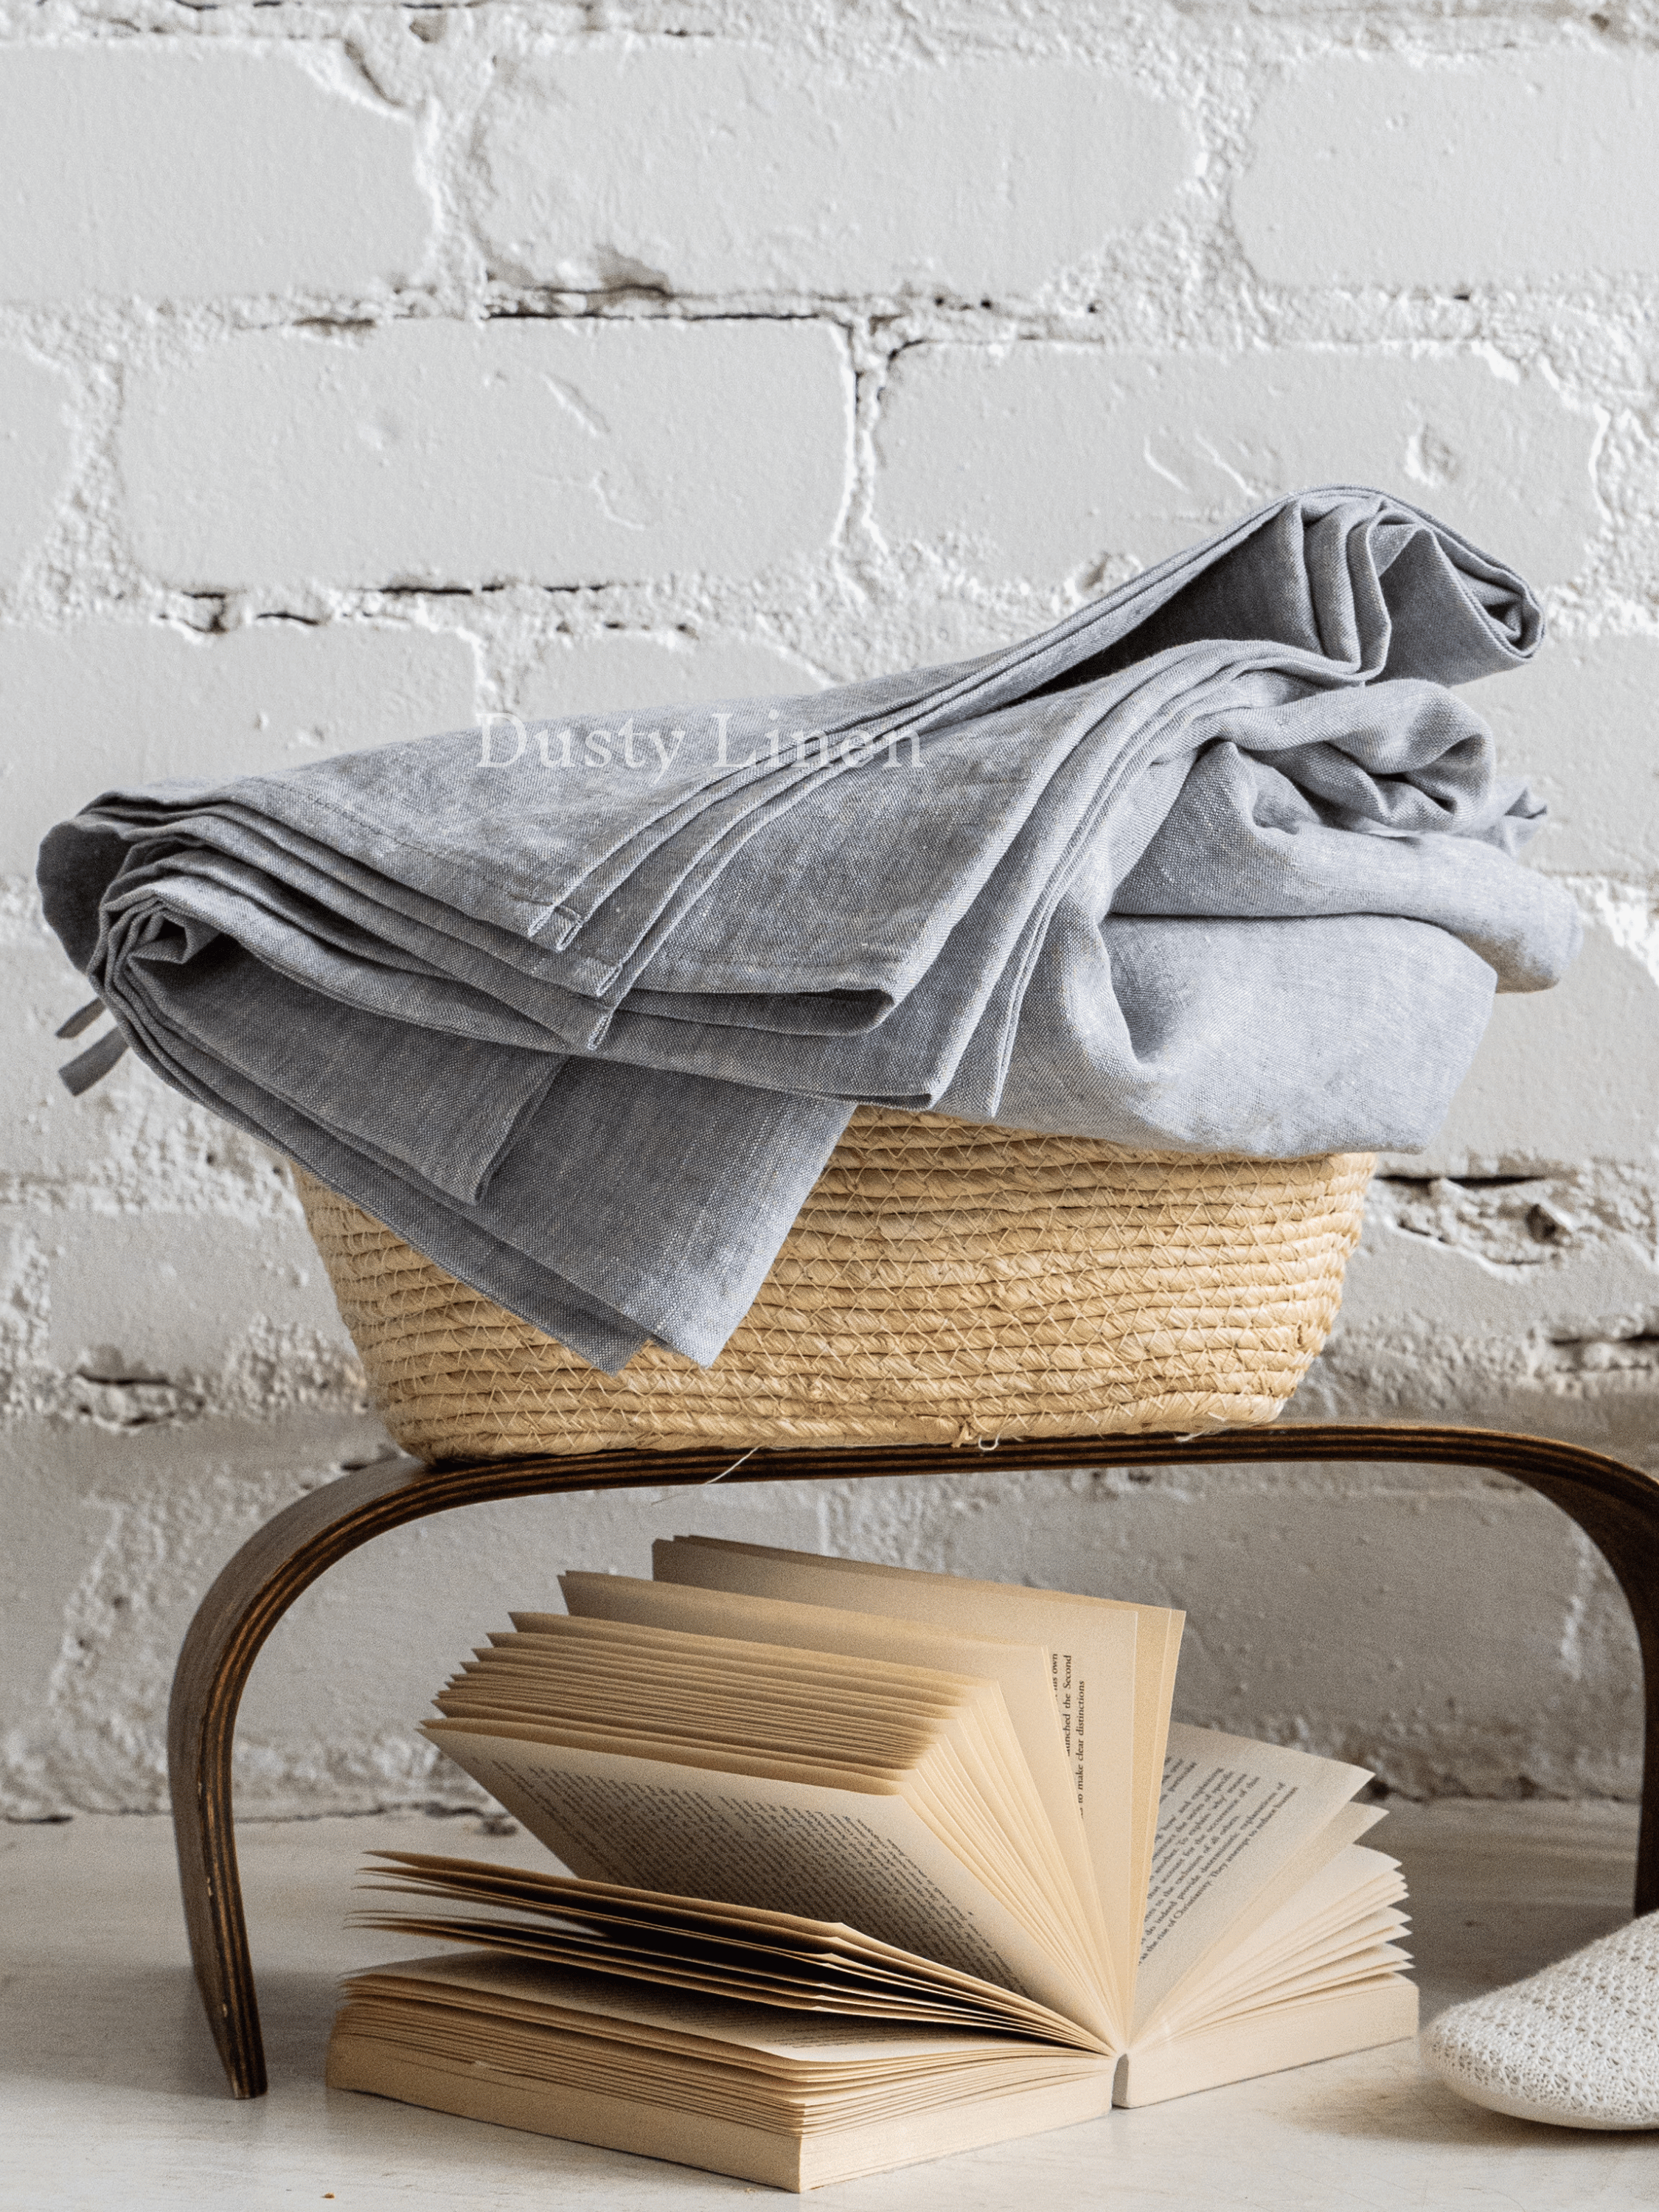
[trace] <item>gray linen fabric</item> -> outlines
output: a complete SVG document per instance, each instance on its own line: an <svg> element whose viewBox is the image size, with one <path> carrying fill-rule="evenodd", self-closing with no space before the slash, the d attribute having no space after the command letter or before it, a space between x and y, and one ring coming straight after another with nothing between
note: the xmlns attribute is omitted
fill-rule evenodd
<svg viewBox="0 0 1659 2212"><path fill-rule="evenodd" d="M1571 900L1514 858L1543 810L1497 773L1490 732L1445 687L1525 663L1541 636L1540 610L1521 579L1419 511L1377 492L1338 486L1280 501L1011 649L812 695L456 732L216 785L177 783L110 792L46 839L40 869L48 917L131 1044L165 1079L286 1152L461 1278L613 1372L647 1340L710 1361L747 1308L856 1100L879 1102L1148 1147L1294 1156L1333 1149L1416 1148L1435 1130L1480 1037L1493 991L1549 986L1577 947ZM107 1037L65 1072L73 1088L101 1074L120 1045Z"/></svg>

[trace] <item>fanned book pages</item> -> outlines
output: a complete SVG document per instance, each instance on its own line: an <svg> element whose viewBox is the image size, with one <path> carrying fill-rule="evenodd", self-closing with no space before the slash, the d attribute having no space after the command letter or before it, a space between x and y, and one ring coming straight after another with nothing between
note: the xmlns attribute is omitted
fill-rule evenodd
<svg viewBox="0 0 1659 2212"><path fill-rule="evenodd" d="M1382 1812L1354 1802L1364 1769L1170 1722L1182 1615L1164 1609L692 1537L658 1543L651 1582L577 1572L561 1577L565 1613L519 1613L445 1687L426 1732L571 1870L570 1875L416 1853L377 1853L373 1881L399 1901L362 1916L368 1924L459 1947L349 1978L329 2048L331 2084L802 2191L1407 2037L1417 2027L1397 1863L1358 1842Z"/></svg>

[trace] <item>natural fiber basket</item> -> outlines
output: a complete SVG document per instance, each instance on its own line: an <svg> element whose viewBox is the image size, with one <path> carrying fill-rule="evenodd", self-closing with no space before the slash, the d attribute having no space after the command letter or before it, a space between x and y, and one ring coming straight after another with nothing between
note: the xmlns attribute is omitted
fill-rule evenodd
<svg viewBox="0 0 1659 2212"><path fill-rule="evenodd" d="M301 1200L380 1413L399 1444L427 1461L634 1445L663 1448L989 1440L1103 1431L1194 1431L1273 1419L1322 1345L1338 1307L1345 1263L1358 1238L1371 1158L1344 1154L1284 1162L1133 1152L1107 1145L860 1107L795 1223L753 1307L711 1369L650 1346L613 1378L459 1282L349 1201L300 1173Z"/></svg>

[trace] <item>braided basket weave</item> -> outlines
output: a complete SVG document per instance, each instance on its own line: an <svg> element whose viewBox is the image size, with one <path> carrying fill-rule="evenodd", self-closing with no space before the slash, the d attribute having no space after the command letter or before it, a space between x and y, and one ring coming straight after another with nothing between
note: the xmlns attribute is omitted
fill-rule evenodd
<svg viewBox="0 0 1659 2212"><path fill-rule="evenodd" d="M426 1461L635 1446L951 1443L1104 1431L1195 1431L1273 1419L1322 1345L1338 1307L1346 1260L1358 1240L1371 1158L1343 1154L1285 1162L1135 1152L1102 1144L860 1107L787 1238L756 1303L710 1370L669 1351L647 1346L614 1378L459 1282L349 1201L300 1172L301 1200L381 1414L399 1444Z"/></svg>

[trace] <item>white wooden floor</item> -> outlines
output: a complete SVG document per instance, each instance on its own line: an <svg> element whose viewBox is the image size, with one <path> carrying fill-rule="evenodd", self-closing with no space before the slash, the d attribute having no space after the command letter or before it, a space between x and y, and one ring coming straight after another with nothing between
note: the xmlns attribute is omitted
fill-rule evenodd
<svg viewBox="0 0 1659 2212"><path fill-rule="evenodd" d="M419 2206L440 2212L697 2212L760 2191L737 2181L448 2118L322 2087L320 2063L339 1972L386 1955L388 1938L342 1931L359 1853L380 1843L532 1861L539 1849L522 1834L498 1839L419 1815L247 1826L242 1850L273 2082L265 2100L238 2105L224 2094L187 1966L167 1826L155 1820L83 1817L64 1826L0 1827L0 2205L7 2212L289 2212L331 2201L343 2212ZM823 2192L829 2212L1619 2212L1659 2206L1659 2136L1583 2136L1512 2122L1472 2109L1424 2078L1408 2044ZM1626 1917L1635 1823L1629 1808L1455 1803L1398 1809L1371 1840L1403 1857L1411 1882L1425 2011L1534 1969Z"/></svg>

